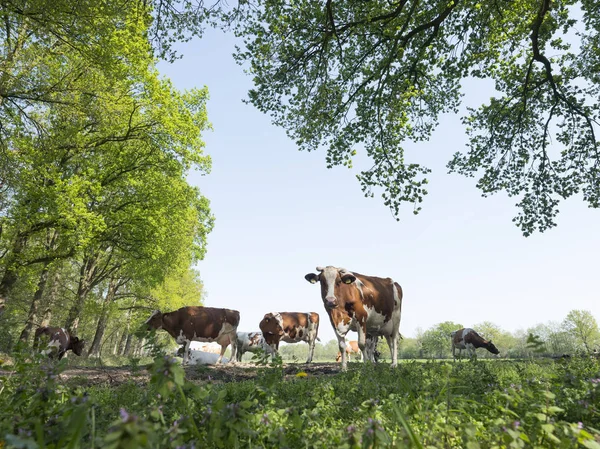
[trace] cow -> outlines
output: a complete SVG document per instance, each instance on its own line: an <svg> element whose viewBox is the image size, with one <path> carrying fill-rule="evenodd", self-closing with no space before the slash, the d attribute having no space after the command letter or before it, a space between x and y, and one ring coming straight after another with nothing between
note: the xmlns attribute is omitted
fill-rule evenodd
<svg viewBox="0 0 600 449"><path fill-rule="evenodd" d="M236 334L240 319L239 311L229 309L195 306L187 306L165 314L156 309L145 323L146 329L164 329L175 339L178 344L185 345L183 364L188 364L190 345L192 341L209 342L216 342L222 347L216 363L221 363L224 354L228 345L232 346L230 363L234 361L236 356L237 342Z"/></svg>
<svg viewBox="0 0 600 449"><path fill-rule="evenodd" d="M250 352L255 353L262 351L268 354L272 354L273 352L272 348L266 341L262 333L263 332L237 332L237 361L242 362L242 357L245 352Z"/></svg>
<svg viewBox="0 0 600 449"><path fill-rule="evenodd" d="M363 362L375 362L375 350L378 337L384 336L390 348L392 359L392 367L397 366L397 352L403 292L399 284L391 279L364 275L341 268L328 266L315 268L320 274L310 273L305 275L305 279L311 283L320 283L322 299L337 338L342 359L341 370L347 370L347 360L345 336L350 330L358 332L358 344L363 356Z"/></svg>
<svg viewBox="0 0 600 449"><path fill-rule="evenodd" d="M315 344L317 337L319 322L319 315L314 312L305 313L297 312L274 312L265 314L259 325L266 342L271 348L273 353L277 353L280 341L291 343L306 341L309 346L308 357L306 363L311 363L313 357Z"/></svg>
<svg viewBox="0 0 600 449"><path fill-rule="evenodd" d="M348 357L352 354L360 354L361 359L362 361L362 352L361 352L357 341L350 341L346 342L346 353ZM336 357L336 362L338 362L342 359L342 355L339 351Z"/></svg>
<svg viewBox="0 0 600 449"><path fill-rule="evenodd" d="M211 365L216 364L219 359L220 351L218 353L201 351L201 350L190 349L189 354L188 365ZM184 348L182 345L177 351L176 356L179 357L184 357ZM228 357L223 357L222 360L223 363L228 363L229 361Z"/></svg>
<svg viewBox="0 0 600 449"><path fill-rule="evenodd" d="M66 329L58 327L48 327L44 326L36 329L34 339L34 350L40 350L42 343L46 344L46 348L41 350L41 353L51 358L55 358L62 359L66 352L70 350L78 356L81 356L85 345L85 341L71 335Z"/></svg>
<svg viewBox="0 0 600 449"><path fill-rule="evenodd" d="M459 348L459 359L463 349L466 349L471 359L475 354L477 348L484 348L493 354L497 355L500 352L492 342L484 339L471 328L464 328L451 332L452 348L453 359L456 360L455 349Z"/></svg>

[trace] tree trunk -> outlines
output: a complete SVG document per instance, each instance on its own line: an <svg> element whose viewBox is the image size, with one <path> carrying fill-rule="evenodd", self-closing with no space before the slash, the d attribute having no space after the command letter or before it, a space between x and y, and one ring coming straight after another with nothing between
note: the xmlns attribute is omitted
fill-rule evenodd
<svg viewBox="0 0 600 449"><path fill-rule="evenodd" d="M97 326L93 341L88 352L88 356L99 356L100 344L104 334L108 320L110 303L114 300L118 287L118 283L115 278L111 278L108 287L106 295L103 302L102 312L98 320Z"/></svg>
<svg viewBox="0 0 600 449"><path fill-rule="evenodd" d="M5 271L2 279L0 282L0 316L3 314L5 306L12 289L14 286L18 278L17 271L17 262L27 243L27 235L21 234L17 236L10 254L5 265Z"/></svg>
<svg viewBox="0 0 600 449"><path fill-rule="evenodd" d="M86 299L92 287L92 283L98 260L96 256L88 256L83 261L80 272L78 287L76 298L74 303L69 311L68 317L65 323L65 327L71 334L77 329L81 313Z"/></svg>
<svg viewBox="0 0 600 449"><path fill-rule="evenodd" d="M131 346L133 338L133 335L131 334L127 334L125 345L125 347L123 351L123 355L127 356L131 355L132 350Z"/></svg>
<svg viewBox="0 0 600 449"><path fill-rule="evenodd" d="M52 309L53 305L57 304L59 293L60 280L61 274L59 269L57 269L52 277L52 283L50 289L49 296L45 307L40 325L43 326L49 326L52 318Z"/></svg>
<svg viewBox="0 0 600 449"><path fill-rule="evenodd" d="M119 353L118 351L120 347L120 344L121 340L118 333L116 333L114 337L114 344L112 352L112 355L118 355Z"/></svg>
<svg viewBox="0 0 600 449"><path fill-rule="evenodd" d="M46 262L43 267L33 299L31 303L26 324L21 333L19 339L22 342L27 342L30 336L33 326L37 324L38 318L38 309L41 302L47 281L50 269L49 268L50 263Z"/></svg>

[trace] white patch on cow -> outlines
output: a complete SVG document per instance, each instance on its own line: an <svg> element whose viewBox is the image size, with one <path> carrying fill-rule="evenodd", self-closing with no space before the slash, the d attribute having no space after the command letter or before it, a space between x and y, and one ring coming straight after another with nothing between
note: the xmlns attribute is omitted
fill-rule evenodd
<svg viewBox="0 0 600 449"><path fill-rule="evenodd" d="M338 269L331 267L326 267L320 276L324 276L327 284L327 297L335 298L335 284L338 273Z"/></svg>
<svg viewBox="0 0 600 449"><path fill-rule="evenodd" d="M54 339L49 341L45 349L39 352L42 354L46 356L53 353L58 353L60 350L60 342L57 340L55 340ZM58 333L54 334L58 336Z"/></svg>
<svg viewBox="0 0 600 449"><path fill-rule="evenodd" d="M277 320L279 327L283 329L283 318L281 314L282 313L277 312L273 312L275 313L272 313L273 317Z"/></svg>
<svg viewBox="0 0 600 449"><path fill-rule="evenodd" d="M392 319L386 322L386 316L376 311L374 307L369 307L364 304L364 308L367 313L366 328L368 333L372 335L390 335L393 327Z"/></svg>
<svg viewBox="0 0 600 449"><path fill-rule="evenodd" d="M183 330L180 330L180 334L177 336L176 341L177 343L181 345L186 343L189 341L184 335Z"/></svg>

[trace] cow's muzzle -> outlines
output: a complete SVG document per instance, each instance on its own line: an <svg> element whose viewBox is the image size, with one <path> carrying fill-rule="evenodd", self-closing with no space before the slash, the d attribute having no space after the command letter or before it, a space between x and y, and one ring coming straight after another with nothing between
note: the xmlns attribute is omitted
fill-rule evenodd
<svg viewBox="0 0 600 449"><path fill-rule="evenodd" d="M338 306L338 302L336 297L326 297L324 301L326 309L333 309L337 307Z"/></svg>

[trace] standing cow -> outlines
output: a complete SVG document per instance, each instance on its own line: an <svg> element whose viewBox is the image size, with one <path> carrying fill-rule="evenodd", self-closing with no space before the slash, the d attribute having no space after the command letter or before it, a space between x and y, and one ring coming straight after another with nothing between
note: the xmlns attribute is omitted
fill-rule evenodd
<svg viewBox="0 0 600 449"><path fill-rule="evenodd" d="M474 356L477 348L484 348L493 354L499 354L499 351L492 342L484 339L471 328L464 328L451 332L452 346L452 352L454 360L456 359L455 350L459 348L459 359L463 349L466 349L471 358Z"/></svg>
<svg viewBox="0 0 600 449"><path fill-rule="evenodd" d="M243 354L246 352L256 353L260 351L263 351L268 354L272 354L273 352L272 348L267 343L263 336L262 332L237 332L237 361L241 362Z"/></svg>
<svg viewBox="0 0 600 449"><path fill-rule="evenodd" d="M42 354L47 355L51 358L55 358L62 359L68 350L72 350L77 356L81 356L85 345L85 341L71 335L66 329L57 327L39 327L35 332L33 349L37 350L41 349L42 344L45 344L45 349L41 350Z"/></svg>
<svg viewBox="0 0 600 449"><path fill-rule="evenodd" d="M149 319L145 323L148 328L159 329L164 329L175 339L178 344L185 344L183 365L188 364L189 354L189 348L192 341L209 342L217 342L221 347L221 351L216 363L220 363L228 345L232 347L230 362L234 361L236 357L237 341L237 329L240 319L239 311L227 309L197 306L187 306L172 312L165 313L155 310Z"/></svg>
<svg viewBox="0 0 600 449"><path fill-rule="evenodd" d="M274 313L267 313L261 321L259 325L267 344L271 347L273 352L277 353L280 341L288 343L295 343L303 341L307 342L309 346L308 357L306 363L311 363L313 356L315 343L318 338L317 337L319 322L319 315L314 312L305 313L291 312L278 312Z"/></svg>
<svg viewBox="0 0 600 449"><path fill-rule="evenodd" d="M362 275L342 268L329 266L316 268L319 274L310 273L305 276L306 280L314 284L319 282L321 287L321 295L339 344L339 349L342 356L342 370L347 370L347 360L345 336L350 330L358 332L358 344L363 354L363 360L374 362L376 342L379 336L384 336L390 348L392 359L392 367L397 366L397 350L403 293L400 285L389 278L382 278Z"/></svg>

